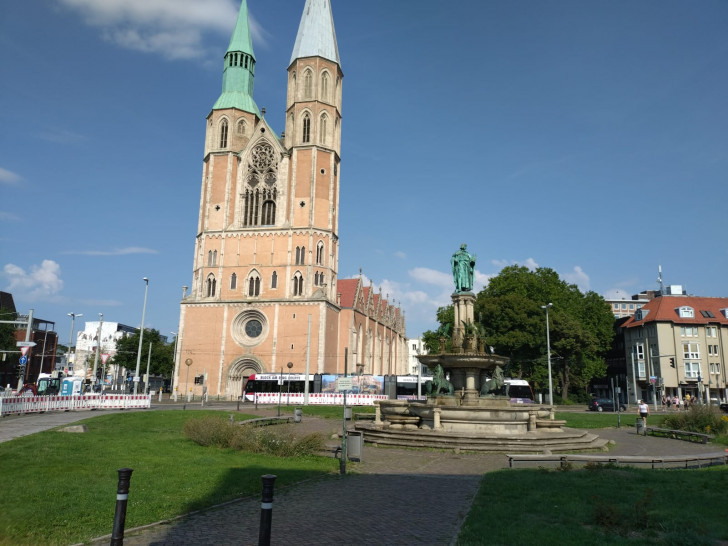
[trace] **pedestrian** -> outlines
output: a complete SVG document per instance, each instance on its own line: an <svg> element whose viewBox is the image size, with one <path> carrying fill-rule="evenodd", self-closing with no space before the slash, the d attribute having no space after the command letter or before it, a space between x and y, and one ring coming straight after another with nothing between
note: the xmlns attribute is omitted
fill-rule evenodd
<svg viewBox="0 0 728 546"><path fill-rule="evenodd" d="M663 410L665 409L666 405L666 398L664 394L663 394L661 398L661 406Z"/></svg>
<svg viewBox="0 0 728 546"><path fill-rule="evenodd" d="M638 413L641 418L642 418L644 427L646 428L647 424L647 417L649 414L649 406L643 401L645 400L640 400L638 407Z"/></svg>
<svg viewBox="0 0 728 546"><path fill-rule="evenodd" d="M676 394L673 398L673 404L676 411L679 411L680 407L680 400Z"/></svg>
<svg viewBox="0 0 728 546"><path fill-rule="evenodd" d="M669 396L667 396L666 399L666 406L668 411L670 411L672 402L672 398Z"/></svg>

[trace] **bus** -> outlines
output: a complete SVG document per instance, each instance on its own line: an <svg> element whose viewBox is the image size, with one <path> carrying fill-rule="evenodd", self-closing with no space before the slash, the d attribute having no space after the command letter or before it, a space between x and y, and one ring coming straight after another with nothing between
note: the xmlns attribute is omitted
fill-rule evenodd
<svg viewBox="0 0 728 546"><path fill-rule="evenodd" d="M332 394L337 392L336 380L343 375L327 374L311 374L306 378L306 374L268 373L250 375L244 387L244 399L248 401L256 401L256 394L266 394L281 393L284 397L287 393L294 394L304 394L306 381L308 381L308 393L313 394ZM353 382L350 394L374 395L386 395L391 399L417 399L417 376L390 376L360 375L354 374L346 376ZM431 380L432 376L420 376L422 399L425 397L425 383Z"/></svg>

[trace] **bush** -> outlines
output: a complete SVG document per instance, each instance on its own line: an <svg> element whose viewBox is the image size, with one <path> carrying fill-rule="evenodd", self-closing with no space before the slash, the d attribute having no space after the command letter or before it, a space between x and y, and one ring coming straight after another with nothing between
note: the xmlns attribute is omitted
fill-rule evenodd
<svg viewBox="0 0 728 546"><path fill-rule="evenodd" d="M230 447L230 443L235 431L233 426L227 420L217 417L204 417L197 419L191 419L185 422L184 427L184 434L193 441L201 446Z"/></svg>
<svg viewBox="0 0 728 546"><path fill-rule="evenodd" d="M676 412L667 416L663 422L664 426L671 429L718 435L724 434L728 434L728 419L716 408L708 406L693 406L689 411L683 412Z"/></svg>
<svg viewBox="0 0 728 546"><path fill-rule="evenodd" d="M278 425L274 427L257 427L242 425L233 425L227 420L217 417L208 417L188 420L184 426L184 432L187 437L197 444L208 447L230 448L240 451L286 457L296 457L314 454L323 451L325 443L323 435L315 433L298 438L292 433L289 428Z"/></svg>

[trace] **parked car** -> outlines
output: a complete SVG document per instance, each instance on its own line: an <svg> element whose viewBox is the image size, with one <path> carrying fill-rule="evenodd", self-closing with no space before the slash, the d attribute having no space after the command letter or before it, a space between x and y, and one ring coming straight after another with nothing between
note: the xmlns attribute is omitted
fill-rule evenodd
<svg viewBox="0 0 728 546"><path fill-rule="evenodd" d="M600 412L605 411L616 411L614 403L611 399L601 398L595 398L590 401L588 405L588 409L592 411L596 411ZM626 410L626 404L620 403L620 408L621 412Z"/></svg>

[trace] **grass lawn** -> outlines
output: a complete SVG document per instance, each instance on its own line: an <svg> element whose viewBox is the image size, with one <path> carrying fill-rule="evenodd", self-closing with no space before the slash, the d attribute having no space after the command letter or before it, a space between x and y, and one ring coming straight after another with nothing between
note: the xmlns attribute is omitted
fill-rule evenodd
<svg viewBox="0 0 728 546"><path fill-rule="evenodd" d="M555 545L688 544L692 546L723 544L728 535L728 520L725 516L725 501L728 488L728 467L723 466L697 470L653 470L607 467L565 471L548 471L539 469L505 470L486 474L456 543L462 546L483 544L496 545L530 544Z"/></svg>
<svg viewBox="0 0 728 546"><path fill-rule="evenodd" d="M133 468L126 522L127 529L168 518L244 496L260 495L262 474L277 474L276 487L338 471L338 461L328 457L281 458L198 446L186 438L182 431L184 421L220 413L226 418L230 412L200 411L192 412L172 411L135 412L97 416L83 421L89 428L88 433L78 434L45 431L0 444L0 466L3 470L3 493L0 497L0 545L72 544L112 532L118 477L117 470L126 467ZM236 414L236 419L255 417Z"/></svg>

